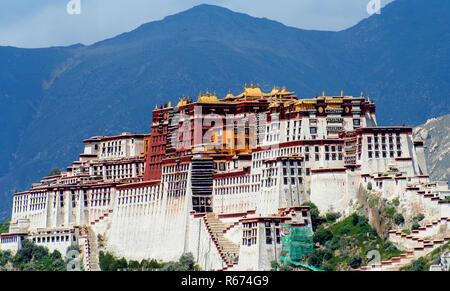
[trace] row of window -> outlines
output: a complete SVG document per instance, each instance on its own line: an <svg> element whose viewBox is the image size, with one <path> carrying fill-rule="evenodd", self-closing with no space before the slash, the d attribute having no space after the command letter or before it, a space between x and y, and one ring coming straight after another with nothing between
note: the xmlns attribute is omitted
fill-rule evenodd
<svg viewBox="0 0 450 291"><path fill-rule="evenodd" d="M260 186L258 185L250 185L246 186L236 186L221 188L216 188L215 190L215 194L220 195L232 194L236 194L247 193L256 192L260 190Z"/></svg>
<svg viewBox="0 0 450 291"><path fill-rule="evenodd" d="M149 194L134 196L124 197L118 198L118 203L119 205L135 203L148 202L157 200L161 198L162 198L162 193L160 196L160 193L155 193L157 194Z"/></svg>
<svg viewBox="0 0 450 291"><path fill-rule="evenodd" d="M176 165L175 165L163 167L162 172L163 174L168 173L173 173L179 171L187 171L189 168L189 164L182 164L178 166Z"/></svg>
<svg viewBox="0 0 450 291"><path fill-rule="evenodd" d="M254 175L250 176L246 175L247 176L226 177L228 178L215 179L214 182L215 186L222 186L240 184L245 184L258 182L260 178L259 177L259 176Z"/></svg>
<svg viewBox="0 0 450 291"><path fill-rule="evenodd" d="M32 238L33 242L38 243L47 243L52 242L50 243L59 242L68 242L70 238L70 236L68 235L64 235L60 236L53 236ZM73 237L73 240L75 240L75 237Z"/></svg>
<svg viewBox="0 0 450 291"><path fill-rule="evenodd" d="M374 152L370 151L368 153L368 158L387 158L389 155L389 158L401 157L402 153L401 151L393 152L395 151L390 151L388 152L384 151L380 153L379 151ZM396 152L396 156L395 154Z"/></svg>

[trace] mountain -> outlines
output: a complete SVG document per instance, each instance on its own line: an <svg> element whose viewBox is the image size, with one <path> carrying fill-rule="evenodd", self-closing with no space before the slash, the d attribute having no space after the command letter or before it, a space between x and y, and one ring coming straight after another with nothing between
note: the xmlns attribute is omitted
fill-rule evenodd
<svg viewBox="0 0 450 291"><path fill-rule="evenodd" d="M339 32L313 31L293 28L265 18L256 18L216 6L202 5L157 21L144 24L134 30L89 46L79 45L38 49L25 49L10 47L0 47L0 123L4 137L1 142L0 159L0 218L10 216L11 195L14 191L26 189L31 182L41 179L52 168L64 168L72 162L82 150L82 140L95 135L111 135L123 132L149 132L151 113L156 104L174 102L183 95L195 97L201 89L216 90L219 96L224 96L230 89L235 95L242 91L244 83L260 83L263 90L270 91L274 85L285 86L302 97L312 97L322 93L339 94L342 89L346 94L359 95L362 91L376 102L378 122L383 125L398 124L417 125L432 117L449 113L449 21L450 1L398 0L384 7L380 15L373 15L350 28Z"/></svg>
<svg viewBox="0 0 450 291"><path fill-rule="evenodd" d="M425 141L425 154L430 176L433 180L444 181L448 181L450 184L450 138L449 134L450 124L450 114L447 115L430 119L424 124L415 127L413 133L415 138Z"/></svg>

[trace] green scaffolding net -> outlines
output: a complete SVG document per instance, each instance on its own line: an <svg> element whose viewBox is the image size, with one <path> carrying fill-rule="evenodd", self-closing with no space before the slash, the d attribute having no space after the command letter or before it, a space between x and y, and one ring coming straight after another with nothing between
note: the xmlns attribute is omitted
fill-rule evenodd
<svg viewBox="0 0 450 291"><path fill-rule="evenodd" d="M283 224L283 232L284 236L281 238L282 244L282 256L280 256L281 261L285 264L291 264L296 266L300 266L315 271L322 271L314 266L307 265L303 263L299 262L303 256L310 253L314 250L313 233L311 227L306 227L303 225L298 225L290 223Z"/></svg>
<svg viewBox="0 0 450 291"><path fill-rule="evenodd" d="M297 261L302 259L302 256L310 253L314 250L313 235L312 228L303 226L297 226L289 223L283 224L283 231L285 235L281 238L282 244L282 249L286 255L285 255L288 259Z"/></svg>

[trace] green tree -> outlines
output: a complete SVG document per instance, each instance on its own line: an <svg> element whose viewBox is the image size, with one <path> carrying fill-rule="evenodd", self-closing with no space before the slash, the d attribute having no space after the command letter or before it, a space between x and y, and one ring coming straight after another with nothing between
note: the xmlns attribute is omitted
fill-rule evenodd
<svg viewBox="0 0 450 291"><path fill-rule="evenodd" d="M321 256L316 252L315 252L316 250L311 253L310 254L308 258L308 262L309 264L319 268L321 266L322 262L322 256Z"/></svg>
<svg viewBox="0 0 450 291"><path fill-rule="evenodd" d="M21 268L22 271L38 271L40 270L38 266L32 262L28 262L24 264Z"/></svg>
<svg viewBox="0 0 450 291"><path fill-rule="evenodd" d="M402 214L401 213L397 213L394 217L394 220L395 224L400 225L404 223L404 218Z"/></svg>
<svg viewBox="0 0 450 291"><path fill-rule="evenodd" d="M33 242L27 239L22 241L22 247L18 250L16 254L12 259L13 265L21 270L34 271L34 270L47 271L60 271L65 270L65 264L59 251L56 250L51 253L50 254L48 248L42 246L38 246Z"/></svg>
<svg viewBox="0 0 450 291"><path fill-rule="evenodd" d="M35 260L36 260L40 261L45 259L49 254L48 248L41 246L36 246L33 250L32 254Z"/></svg>
<svg viewBox="0 0 450 291"><path fill-rule="evenodd" d="M123 257L117 261L116 265L116 269L126 270L128 268L128 264L127 260Z"/></svg>
<svg viewBox="0 0 450 291"><path fill-rule="evenodd" d="M162 267L161 271L185 271L187 270L186 266L178 262L169 261L164 267Z"/></svg>
<svg viewBox="0 0 450 291"><path fill-rule="evenodd" d="M103 251L100 251L99 256L99 264L102 271L116 271L117 269L117 261L115 257L110 253L108 252L104 253Z"/></svg>
<svg viewBox="0 0 450 291"><path fill-rule="evenodd" d="M11 260L12 256L10 251L0 251L0 266L4 266L5 265Z"/></svg>
<svg viewBox="0 0 450 291"><path fill-rule="evenodd" d="M398 197L392 200L392 201L395 206L397 206L401 203L400 202Z"/></svg>
<svg viewBox="0 0 450 291"><path fill-rule="evenodd" d="M331 260L333 258L333 254L330 250L326 250L316 249L311 253L309 254L308 261L309 264L319 268L321 267L322 263L324 260L327 261Z"/></svg>
<svg viewBox="0 0 450 291"><path fill-rule="evenodd" d="M279 271L292 271L292 267L290 265L286 264L282 264L279 268Z"/></svg>
<svg viewBox="0 0 450 291"><path fill-rule="evenodd" d="M352 267L354 269L359 268L361 266L362 260L361 256L359 255L354 255L350 257L349 262L350 267Z"/></svg>
<svg viewBox="0 0 450 291"><path fill-rule="evenodd" d="M328 249L333 251L339 249L340 245L340 241L342 239L337 235L336 235L330 240L329 240L325 243L325 247Z"/></svg>
<svg viewBox="0 0 450 291"><path fill-rule="evenodd" d="M179 263L185 266L187 270L191 271L194 270L195 262L195 260L193 254L189 252L182 255L179 260Z"/></svg>
<svg viewBox="0 0 450 291"><path fill-rule="evenodd" d="M413 220L417 222L421 221L425 218L424 214L420 213L418 215L413 218Z"/></svg>
<svg viewBox="0 0 450 291"><path fill-rule="evenodd" d="M279 267L279 265L277 261L276 260L272 260L271 263L271 271L276 271Z"/></svg>
<svg viewBox="0 0 450 291"><path fill-rule="evenodd" d="M14 265L20 268L24 266L32 260L33 254L33 245L31 241L25 238L22 242L22 247L17 252L13 259L13 261Z"/></svg>
<svg viewBox="0 0 450 291"><path fill-rule="evenodd" d="M330 212L326 214L326 218L327 222L334 222L339 218L341 217L341 214L337 212Z"/></svg>
<svg viewBox="0 0 450 291"><path fill-rule="evenodd" d="M313 231L316 231L317 227L326 221L326 219L318 214L320 213L318 208L314 203L310 202L305 202L304 204L305 206L309 206L310 208L311 223L312 225Z"/></svg>
<svg viewBox="0 0 450 291"><path fill-rule="evenodd" d="M138 261L132 260L128 263L128 268L132 270L139 270L140 265Z"/></svg>
<svg viewBox="0 0 450 291"><path fill-rule="evenodd" d="M333 238L333 233L328 229L318 229L314 234L314 238L313 236L314 241L322 245L325 245L325 243Z"/></svg>
<svg viewBox="0 0 450 291"><path fill-rule="evenodd" d="M411 271L426 271L426 263L423 257L420 257L420 258L413 262Z"/></svg>
<svg viewBox="0 0 450 291"><path fill-rule="evenodd" d="M164 266L155 259L151 259L150 261L146 260L142 262L141 263L141 267L143 267L147 269L152 270L160 269Z"/></svg>
<svg viewBox="0 0 450 291"><path fill-rule="evenodd" d="M10 221L6 220L8 221L1 222L0 225L0 233L5 233L9 232L9 229Z"/></svg>

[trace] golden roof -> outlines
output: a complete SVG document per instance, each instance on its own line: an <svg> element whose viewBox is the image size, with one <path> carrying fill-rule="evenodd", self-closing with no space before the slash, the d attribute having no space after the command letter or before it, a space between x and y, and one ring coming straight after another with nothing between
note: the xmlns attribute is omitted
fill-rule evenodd
<svg viewBox="0 0 450 291"><path fill-rule="evenodd" d="M289 95L294 94L293 90L292 92L287 91L286 87L284 86L283 85L281 92L283 95Z"/></svg>
<svg viewBox="0 0 450 291"><path fill-rule="evenodd" d="M278 86L274 86L274 87L270 93L268 94L272 95L276 95L281 93L281 92Z"/></svg>
<svg viewBox="0 0 450 291"><path fill-rule="evenodd" d="M235 96L231 94L231 92L227 93L229 94L222 100L240 100L248 98L246 97L253 98L275 97L279 97L281 98L285 96L289 97L295 93L293 92L287 91L286 87L283 87L281 91L278 86L275 86L270 93L264 93L261 89L259 84L257 84L255 88L253 81L249 87L245 83L244 90L241 94Z"/></svg>
<svg viewBox="0 0 450 291"><path fill-rule="evenodd" d="M260 98L268 96L268 94L263 93L260 88L259 83L255 88L252 81L250 88L249 86L248 88L245 84L244 91L240 94L235 97L258 97Z"/></svg>
<svg viewBox="0 0 450 291"><path fill-rule="evenodd" d="M227 95L226 95L224 99L227 99L235 97L231 92L230 89Z"/></svg>
<svg viewBox="0 0 450 291"><path fill-rule="evenodd" d="M274 101L270 103L269 108L275 108L279 106L279 104L275 101Z"/></svg>
<svg viewBox="0 0 450 291"><path fill-rule="evenodd" d="M177 105L175 106L178 107L183 106L189 104L188 100L189 102L188 98L184 97L183 98L179 98L179 101Z"/></svg>
<svg viewBox="0 0 450 291"><path fill-rule="evenodd" d="M295 101L295 105L306 104L316 104L317 102L316 100L310 99L304 99L300 100L296 102Z"/></svg>
<svg viewBox="0 0 450 291"><path fill-rule="evenodd" d="M219 100L216 95L216 93L215 91L213 95L208 92L208 90L207 90L205 95L202 95L201 91L200 93L197 102L209 103L214 102L219 102Z"/></svg>
<svg viewBox="0 0 450 291"><path fill-rule="evenodd" d="M343 103L343 99L327 99L326 98L325 103Z"/></svg>

